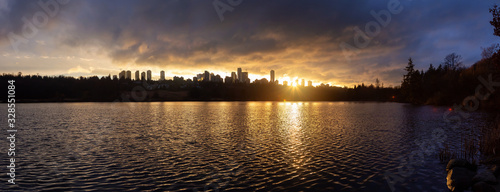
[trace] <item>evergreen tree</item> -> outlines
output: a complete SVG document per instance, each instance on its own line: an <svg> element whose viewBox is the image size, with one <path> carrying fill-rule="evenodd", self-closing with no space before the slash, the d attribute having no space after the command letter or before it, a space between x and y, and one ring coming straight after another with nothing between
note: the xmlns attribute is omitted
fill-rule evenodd
<svg viewBox="0 0 500 192"><path fill-rule="evenodd" d="M412 87L411 89L412 84L411 79L412 81L412 77L415 73L414 66L411 56L408 60L408 63L406 67L405 66L406 75L404 75L403 81L401 86L401 90L403 95L406 99L406 101L411 101L413 100Z"/></svg>

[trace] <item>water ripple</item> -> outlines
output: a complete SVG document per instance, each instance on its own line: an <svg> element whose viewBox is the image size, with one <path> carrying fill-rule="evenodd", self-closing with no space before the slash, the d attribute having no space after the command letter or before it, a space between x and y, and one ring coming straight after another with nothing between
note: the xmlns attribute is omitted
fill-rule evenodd
<svg viewBox="0 0 500 192"><path fill-rule="evenodd" d="M414 139L427 136L435 125L442 125L442 112L447 109L435 109L390 103L343 103L217 102L209 103L197 102L167 103L85 103L63 104L20 104L18 108L19 124L19 170L17 187L0 183L2 191L203 191L388 191L388 186L382 174L386 171L395 171L400 165L399 157L415 149ZM446 188L441 165L431 158L413 174L401 188L402 192L409 188L431 191L442 191ZM7 159L6 154L0 153L0 159ZM1 161L0 166L6 166L6 161ZM6 151L3 144L0 149Z"/></svg>

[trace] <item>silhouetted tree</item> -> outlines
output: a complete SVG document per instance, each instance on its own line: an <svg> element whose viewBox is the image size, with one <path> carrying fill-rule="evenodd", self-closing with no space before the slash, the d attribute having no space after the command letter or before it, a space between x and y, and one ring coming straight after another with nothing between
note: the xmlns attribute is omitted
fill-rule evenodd
<svg viewBox="0 0 500 192"><path fill-rule="evenodd" d="M499 7L496 5L494 5L493 8L490 8L489 11L492 14L493 18L491 22L490 20L490 24L494 27L494 35L499 36L500 36L500 7Z"/></svg>
<svg viewBox="0 0 500 192"><path fill-rule="evenodd" d="M444 60L443 64L446 70L457 70L461 68L463 64L462 63L462 56L455 53L450 53L452 54L447 55Z"/></svg>
<svg viewBox="0 0 500 192"><path fill-rule="evenodd" d="M408 63L406 67L405 68L406 73L403 78L403 81L401 87L402 93L404 97L405 97L407 101L411 101L413 96L413 95L411 92L412 88L411 88L413 84L412 83L411 81L414 74L415 73L414 66L411 56L408 60Z"/></svg>
<svg viewBox="0 0 500 192"><path fill-rule="evenodd" d="M441 64L440 64L436 70L437 73L442 73L444 69L443 68Z"/></svg>
<svg viewBox="0 0 500 192"><path fill-rule="evenodd" d="M405 102L444 105L451 105L455 103L460 103L469 95L474 91L477 85L481 83L477 80L477 76L487 76L491 74L500 74L500 44L494 44L487 48L483 48L482 59L469 68L464 68L461 56L454 53L447 55L442 63L436 68L431 64L426 72L415 70L412 59L410 57L408 64L405 68L406 73L401 84L401 95ZM500 7L494 6L490 11L493 16L493 21L489 22L495 27L495 35L500 36ZM481 106L496 108L500 105L500 97L497 96L497 100L490 98L487 103L481 103Z"/></svg>
<svg viewBox="0 0 500 192"><path fill-rule="evenodd" d="M488 59L492 57L492 56L500 50L500 44L496 43L486 48L481 47L482 51L481 55L482 57L482 59Z"/></svg>
<svg viewBox="0 0 500 192"><path fill-rule="evenodd" d="M428 73L429 72L435 72L436 69L434 67L432 63L429 65Z"/></svg>

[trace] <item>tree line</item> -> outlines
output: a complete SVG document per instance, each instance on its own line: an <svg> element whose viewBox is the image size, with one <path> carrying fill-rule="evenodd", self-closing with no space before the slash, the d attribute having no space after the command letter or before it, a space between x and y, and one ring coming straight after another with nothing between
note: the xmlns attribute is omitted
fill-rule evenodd
<svg viewBox="0 0 500 192"><path fill-rule="evenodd" d="M215 101L219 100L236 101L330 101L398 101L395 97L399 92L399 88L385 88L378 86L367 86L361 85L354 88L323 86L314 87L302 86L286 86L270 83L263 83L255 82L250 84L242 83L227 84L220 82L197 82L181 80L151 81L134 81L123 79L113 79L109 77L82 77L78 78L63 76L55 76L23 75L19 73L18 75L4 74L0 75L0 82L6 82L10 80L15 80L16 90L16 100L23 102L63 102L74 101L85 102L89 101L96 102L129 101L137 102L144 101ZM5 101L7 95L0 95L0 100Z"/></svg>
<svg viewBox="0 0 500 192"><path fill-rule="evenodd" d="M461 103L464 98L470 95L474 95L476 87L481 84L477 77L485 78L492 74L494 80L499 78L500 66L500 46L497 42L486 48L482 48L482 59L466 69L463 64L462 57L456 53L452 53L446 56L437 68L431 63L426 71L420 70L416 70L412 58L409 58L401 86L401 93L403 101L418 104L449 105L456 103ZM489 10L494 19L489 23L494 27L494 35L500 36L500 7L495 6ZM498 96L493 96L489 101L498 104Z"/></svg>

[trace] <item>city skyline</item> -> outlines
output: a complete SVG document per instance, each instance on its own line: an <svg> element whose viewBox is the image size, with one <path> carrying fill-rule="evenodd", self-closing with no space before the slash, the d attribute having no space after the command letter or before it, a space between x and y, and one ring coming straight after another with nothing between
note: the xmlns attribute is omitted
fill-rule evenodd
<svg viewBox="0 0 500 192"><path fill-rule="evenodd" d="M147 78L144 74L140 76L138 75L142 72L140 70L135 70L135 76L132 76L132 70L123 70L119 73L117 75L113 74L108 74L109 77L120 79L125 79L137 81L151 80L156 81L174 80L177 78L181 78L184 80L201 81L206 81L205 79L210 79L207 81L213 82L233 83L237 82L244 83L252 83L264 80L270 83L274 83L282 85L299 86L310 86L308 87L324 85L330 86L347 87L323 82L319 82L313 83L313 81L302 78L297 77L293 78L285 77L280 78L276 78L275 70L269 70L269 76L258 79L253 80L247 77L250 73L239 68L238 67L237 72L233 71L229 73L230 75L222 76L219 74L214 73L207 70L192 77L178 76L174 76L170 78L166 78L164 70L159 71L159 76L148 76L154 73L150 70L144 71L142 73L146 73L148 74ZM219 79L216 80L212 79L215 77ZM229 74L226 71L225 74ZM246 78L249 81L245 81Z"/></svg>
<svg viewBox="0 0 500 192"><path fill-rule="evenodd" d="M496 1L490 0L476 2L432 1L394 1L395 8L388 9L388 1L344 2L306 1L275 1L271 2L249 1L230 6L235 11L226 11L220 15L212 1L201 3L190 1L163 1L152 3L125 1L70 1L57 4L57 8L38 5L37 2L0 1L0 20L4 24L0 36L0 71L8 73L22 72L28 74L79 76L104 76L118 73L122 70L140 71L153 70L152 78L160 78L159 70L165 70L165 77L181 76L190 78L200 71L206 70L225 76L237 66L248 71L251 81L269 76L269 68L280 72L275 76L279 81L285 74L294 82L298 78L350 87L362 83L374 83L377 78L387 86L399 85L407 58L412 57L418 70L428 69L429 64L439 65L445 56L454 52L463 56L464 66L470 66L481 59L481 47L488 47L497 40L492 33L492 26L487 22L492 19L488 10ZM47 15L47 20L43 20L33 21L33 15ZM276 17L277 12L284 17ZM121 9L115 9L118 4Z"/></svg>

